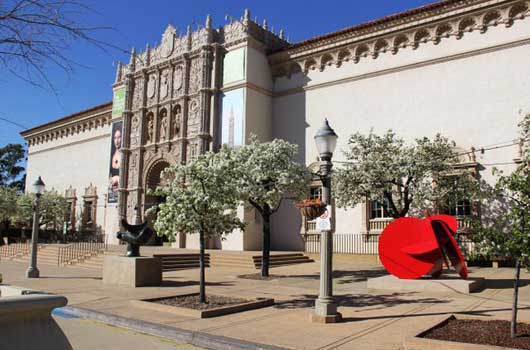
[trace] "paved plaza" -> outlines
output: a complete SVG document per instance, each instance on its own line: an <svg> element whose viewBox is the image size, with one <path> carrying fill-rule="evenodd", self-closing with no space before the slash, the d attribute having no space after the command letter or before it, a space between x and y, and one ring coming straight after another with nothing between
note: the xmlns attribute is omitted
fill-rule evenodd
<svg viewBox="0 0 530 350"><path fill-rule="evenodd" d="M0 261L0 270L6 283L65 295L69 301L69 306L156 324L188 331L293 349L400 349L404 338L414 335L451 314L489 318L510 319L513 269L471 268L471 277L487 277L486 288L479 292L467 295L456 292L424 293L400 293L368 290L365 279L383 275L384 271L372 257L361 259L351 256L339 256L335 263L334 293L339 299L339 311L343 314L344 323L328 325L310 323L310 314L318 293L319 262L274 268L272 274L281 278L268 281L240 279L238 275L255 272L251 269L220 267L207 269L207 293L246 298L264 297L275 298L276 304L272 307L209 319L198 319L132 307L130 300L185 294L198 291L198 270L194 269L165 273L163 285L159 287L128 288L103 285L99 271L72 267L61 268L50 265L40 265L41 279L28 280L23 276L27 265L19 262ZM107 337L113 337L112 348L197 349L192 346L113 327L82 318L67 318L55 316L76 349L106 348L98 345ZM530 322L530 300L529 273L523 272L519 320ZM98 334L97 340L89 334Z"/></svg>

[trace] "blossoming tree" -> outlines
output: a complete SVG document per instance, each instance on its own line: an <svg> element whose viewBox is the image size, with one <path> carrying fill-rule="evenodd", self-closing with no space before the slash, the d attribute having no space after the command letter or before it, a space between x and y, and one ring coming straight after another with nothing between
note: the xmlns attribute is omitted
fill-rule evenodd
<svg viewBox="0 0 530 350"><path fill-rule="evenodd" d="M311 175L305 166L295 161L295 157L298 152L298 146L280 139L275 139L270 142L260 143L254 135L248 144L237 150L236 159L238 166L238 187L242 199L256 209L260 214L263 220L263 231L262 258L261 277L269 277L271 221L271 216L278 211L283 199L288 198L298 200L308 193L308 185Z"/></svg>
<svg viewBox="0 0 530 350"><path fill-rule="evenodd" d="M235 229L243 229L244 225L236 215L236 211L239 201L236 181L234 181L236 167L232 151L224 147L219 153L206 153L198 156L196 160L185 165L177 165L170 167L164 171L164 176L170 180L167 186L157 188L153 193L165 198L165 202L152 209L158 213L153 226L159 235L166 235L174 241L176 233L199 234L200 246L200 303L206 303L205 280L205 242L206 238L228 234Z"/></svg>

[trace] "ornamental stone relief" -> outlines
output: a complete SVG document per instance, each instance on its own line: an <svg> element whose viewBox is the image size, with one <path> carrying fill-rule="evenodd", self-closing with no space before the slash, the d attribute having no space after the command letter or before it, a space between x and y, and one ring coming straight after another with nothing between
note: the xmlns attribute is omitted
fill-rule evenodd
<svg viewBox="0 0 530 350"><path fill-rule="evenodd" d="M190 72L189 89L188 93L191 94L195 93L199 90L202 76L202 70L201 63L199 59L195 59L191 61L190 68Z"/></svg>
<svg viewBox="0 0 530 350"><path fill-rule="evenodd" d="M152 112L149 112L146 119L146 143L149 144L153 143L154 141L154 116Z"/></svg>
<svg viewBox="0 0 530 350"><path fill-rule="evenodd" d="M165 69L161 74L160 89L160 100L162 100L166 99L169 95L169 70Z"/></svg>
<svg viewBox="0 0 530 350"><path fill-rule="evenodd" d="M141 107L143 102L143 88L144 80L141 78L137 79L136 79L134 86L133 95L133 109L137 109Z"/></svg>
<svg viewBox="0 0 530 350"><path fill-rule="evenodd" d="M173 122L172 128L173 138L176 139L180 137L180 132L182 117L182 109L180 104L177 104L173 109L173 119L172 124Z"/></svg>
<svg viewBox="0 0 530 350"><path fill-rule="evenodd" d="M138 146L139 142L139 132L140 118L138 114L134 114L132 118L131 123L131 140L130 144L132 148L133 147Z"/></svg>
<svg viewBox="0 0 530 350"><path fill-rule="evenodd" d="M199 110L199 100L197 97L193 98L189 101L188 114L188 124L187 131L188 137L195 135L199 132L200 125Z"/></svg>
<svg viewBox="0 0 530 350"><path fill-rule="evenodd" d="M129 188L134 187L136 187L138 182L138 164L139 154L136 152L132 152L130 158L128 177L128 186Z"/></svg>
<svg viewBox="0 0 530 350"><path fill-rule="evenodd" d="M147 86L147 97L150 99L154 99L156 94L157 80L156 76L155 74L151 74L149 77L148 83Z"/></svg>
<svg viewBox="0 0 530 350"><path fill-rule="evenodd" d="M159 137L160 142L165 141L167 140L167 136L168 122L167 110L163 108L160 112L160 116Z"/></svg>
<svg viewBox="0 0 530 350"><path fill-rule="evenodd" d="M173 84L174 96L178 97L182 95L184 90L183 88L184 82L184 70L181 64L175 67L175 68L173 76Z"/></svg>
<svg viewBox="0 0 530 350"><path fill-rule="evenodd" d="M168 25L168 26L162 36L162 39L160 47L160 56L163 58L167 58L173 53L174 47L174 38L176 34L176 30L172 25Z"/></svg>

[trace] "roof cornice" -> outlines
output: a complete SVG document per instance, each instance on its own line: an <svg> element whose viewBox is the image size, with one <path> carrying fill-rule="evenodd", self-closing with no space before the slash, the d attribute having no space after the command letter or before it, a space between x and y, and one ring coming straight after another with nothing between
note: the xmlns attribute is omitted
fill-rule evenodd
<svg viewBox="0 0 530 350"><path fill-rule="evenodd" d="M513 21L527 16L530 2L526 0L444 0L428 5L341 30L303 41L293 45L289 48L269 55L269 60L275 72L275 76L288 75L297 71L317 68L324 69L325 65L335 64L340 65L342 61L352 60L357 61L362 57L371 56L375 58L381 53L389 51L395 54L400 49L409 46L416 48L421 44L431 41L437 43L443 38L451 36L462 37L464 33L476 30L485 32L489 26L497 25L503 23L508 27L512 25ZM285 65L287 62L296 64L295 71Z"/></svg>

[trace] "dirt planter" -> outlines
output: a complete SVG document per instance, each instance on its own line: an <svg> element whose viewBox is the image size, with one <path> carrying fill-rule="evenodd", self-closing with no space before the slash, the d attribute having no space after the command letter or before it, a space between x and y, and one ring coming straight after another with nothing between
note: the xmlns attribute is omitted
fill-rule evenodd
<svg viewBox="0 0 530 350"><path fill-rule="evenodd" d="M456 320L456 318L453 314L442 321L437 323L433 326L413 337L406 338L403 343L405 350L520 350L517 348L506 347L483 344L476 344L453 341L426 338L425 336L432 332L435 329L440 328L446 325L450 322ZM467 330L463 329L461 330L464 332Z"/></svg>

